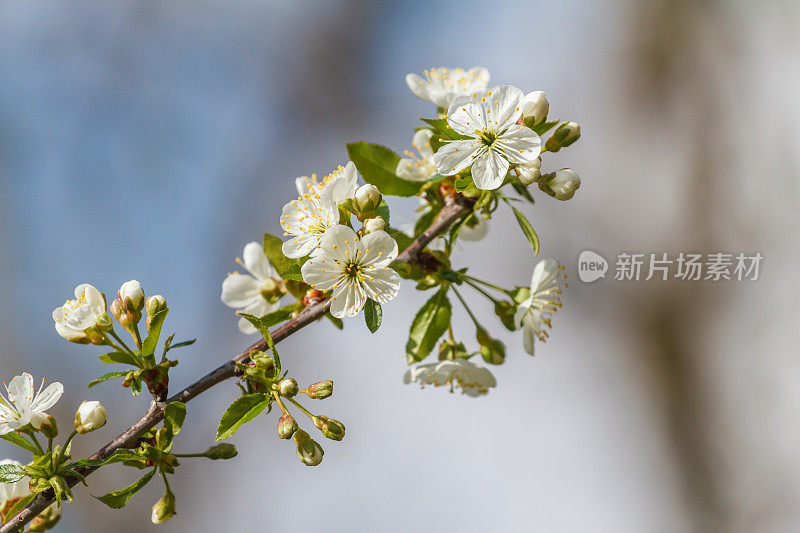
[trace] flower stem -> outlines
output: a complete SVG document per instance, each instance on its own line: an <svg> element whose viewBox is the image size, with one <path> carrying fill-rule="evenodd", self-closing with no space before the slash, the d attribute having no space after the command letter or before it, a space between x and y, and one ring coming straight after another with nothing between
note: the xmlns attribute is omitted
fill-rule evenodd
<svg viewBox="0 0 800 533"><path fill-rule="evenodd" d="M70 444L72 439L78 434L77 430L73 430L67 438L63 446L59 452L57 458L54 462L54 468L58 468L62 462L67 450Z"/></svg>
<svg viewBox="0 0 800 533"><path fill-rule="evenodd" d="M494 303L498 303L498 300L496 299L478 285L474 282L469 279L466 279L465 282L481 294Z"/></svg>
<svg viewBox="0 0 800 533"><path fill-rule="evenodd" d="M273 391L272 393L279 406L281 410L284 415L288 415L289 413L281 399L281 398L277 391Z"/></svg>
<svg viewBox="0 0 800 533"><path fill-rule="evenodd" d="M474 282L476 282L505 294L510 295L510 291L501 287L477 278L465 274L465 278Z"/></svg>
<svg viewBox="0 0 800 533"><path fill-rule="evenodd" d="M136 345L141 352L142 346L142 341L138 325L138 323L137 323L133 325L134 340L135 338Z"/></svg>
<svg viewBox="0 0 800 533"><path fill-rule="evenodd" d="M121 346L122 350L120 351L126 351L135 357L137 356L134 351L130 349L120 337L112 330L108 332ZM120 349L119 345L114 347L117 349ZM112 345L113 347L113 342Z"/></svg>
<svg viewBox="0 0 800 533"><path fill-rule="evenodd" d="M457 289L453 285L452 289L458 298L465 309L467 313L474 323L478 329L483 329L479 323L469 307L464 299Z"/></svg>
<svg viewBox="0 0 800 533"><path fill-rule="evenodd" d="M31 432L26 432L26 433L30 438L37 449L39 450L40 454L44 454L45 453L43 448L36 437L34 432L30 431Z"/></svg>
<svg viewBox="0 0 800 533"><path fill-rule="evenodd" d="M287 401L288 400L292 403L311 419L313 420L315 418L313 414L312 414L300 404L297 401L290 397L286 397Z"/></svg>

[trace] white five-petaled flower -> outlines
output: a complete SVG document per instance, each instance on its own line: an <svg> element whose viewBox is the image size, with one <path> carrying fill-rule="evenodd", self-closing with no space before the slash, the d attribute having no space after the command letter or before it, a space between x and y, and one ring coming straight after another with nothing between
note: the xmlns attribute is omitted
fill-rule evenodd
<svg viewBox="0 0 800 533"><path fill-rule="evenodd" d="M488 389L496 386L496 379L488 369L462 358L458 359L419 364L409 369L405 374L404 383L419 382L422 387L426 385L440 386L449 385L452 393L456 386L462 389L463 393L473 397L488 393Z"/></svg>
<svg viewBox="0 0 800 533"><path fill-rule="evenodd" d="M298 193L302 197L309 194L324 194L333 201L337 205L346 200L354 197L357 186L358 173L354 163L350 161L343 168L341 165L335 170L318 181L316 173L309 176L298 177L295 181Z"/></svg>
<svg viewBox="0 0 800 533"><path fill-rule="evenodd" d="M482 67L475 67L467 71L461 68L452 69L441 67L424 70L425 79L413 73L406 75L406 82L411 91L420 98L432 102L441 108L447 109L456 97L466 95L485 90L489 80L489 73L487 69Z"/></svg>
<svg viewBox="0 0 800 533"><path fill-rule="evenodd" d="M282 247L283 254L290 258L299 258L307 255L318 246L323 235L328 229L337 225L340 217L337 205L328 196L310 192L290 202L284 206L280 222L286 236L292 236L289 240L285 241Z"/></svg>
<svg viewBox="0 0 800 533"><path fill-rule="evenodd" d="M221 298L224 303L230 307L255 316L262 317L278 308L281 294L279 286L279 276L265 255L262 246L256 242L250 242L245 247L243 253L243 260L237 259L249 273L243 274L236 272L230 274L223 282ZM257 332L254 326L244 318L240 318L238 326L241 331L246 334L253 334Z"/></svg>
<svg viewBox="0 0 800 533"><path fill-rule="evenodd" d="M414 134L412 144L419 154L419 157L411 151L407 150L405 152L406 157L400 159L396 168L396 173L398 177L413 181L425 181L436 172L436 167L433 161L433 152L430 141L433 133L430 129L421 129Z"/></svg>
<svg viewBox="0 0 800 533"><path fill-rule="evenodd" d="M75 299L66 301L63 306L56 308L51 315L55 322L55 329L61 336L69 340L82 338L86 329L95 326L98 318L106 312L106 303L105 298L101 292L90 284L80 284L74 291Z"/></svg>
<svg viewBox="0 0 800 533"><path fill-rule="evenodd" d="M544 259L535 266L532 276L530 290L530 297L518 305L514 320L517 327L524 326L524 346L527 353L534 355L534 343L537 338L544 343L548 335L547 329L551 327L551 317L562 305L560 296L566 287L564 269L555 259Z"/></svg>
<svg viewBox="0 0 800 533"><path fill-rule="evenodd" d="M448 109L447 121L451 129L469 139L463 140L445 140L445 144L433 155L438 172L444 175L453 175L471 166L473 179L477 188L484 190L494 190L502 184L511 164L525 164L537 158L541 151L541 139L533 130L517 123L522 115L524 96L521 90L508 84L485 92L474 93L469 97L458 97Z"/></svg>
<svg viewBox="0 0 800 533"><path fill-rule="evenodd" d="M364 306L368 297L382 304L395 297L398 293L400 281L399 275L388 266L398 255L397 243L386 232L381 230L370 233L361 238L350 228L341 224L331 229L323 236L319 248L301 268L304 280L314 288L323 291L332 290L331 303L331 314L338 318L355 316Z"/></svg>
<svg viewBox="0 0 800 533"><path fill-rule="evenodd" d="M43 390L44 382L43 378L39 391L35 392L32 375L24 373L13 378L8 386L4 383L7 396L0 395L0 435L21 429L29 423L38 429L42 424L48 415L44 411L54 405L59 399L63 393L63 385L57 382L52 383Z"/></svg>

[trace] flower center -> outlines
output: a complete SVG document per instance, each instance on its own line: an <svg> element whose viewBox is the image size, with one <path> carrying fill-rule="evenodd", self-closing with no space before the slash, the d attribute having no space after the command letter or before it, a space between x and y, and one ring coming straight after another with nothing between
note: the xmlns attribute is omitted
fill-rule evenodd
<svg viewBox="0 0 800 533"><path fill-rule="evenodd" d="M480 138L484 145L490 148L497 138L497 136L494 132L486 130L482 131L476 129L475 132Z"/></svg>
<svg viewBox="0 0 800 533"><path fill-rule="evenodd" d="M361 265L355 262L351 262L346 265L344 271L345 275L348 279L362 281L364 277L361 270Z"/></svg>

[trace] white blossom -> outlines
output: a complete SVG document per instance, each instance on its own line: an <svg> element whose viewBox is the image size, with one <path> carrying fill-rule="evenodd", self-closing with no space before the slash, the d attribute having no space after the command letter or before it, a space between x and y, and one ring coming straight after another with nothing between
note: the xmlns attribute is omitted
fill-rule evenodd
<svg viewBox="0 0 800 533"><path fill-rule="evenodd" d="M13 378L8 386L3 382L6 389L6 396L0 395L0 435L8 433L22 428L30 423L33 427L39 429L48 415L45 411L54 405L59 399L63 393L63 387L61 383L57 382L52 383L42 390L44 383L44 378L39 390L35 392L32 375L24 373Z"/></svg>
<svg viewBox="0 0 800 533"><path fill-rule="evenodd" d="M489 227L488 223L483 218L477 214L472 214L469 221L463 225L461 227L458 233L458 240L475 242L483 239L487 235Z"/></svg>
<svg viewBox="0 0 800 533"><path fill-rule="evenodd" d="M338 318L355 316L364 306L368 297L380 303L385 303L397 295L400 282L399 275L388 266L398 255L397 243L384 231L377 231L369 234L360 239L352 229L343 225L333 227L322 237L320 247L302 267L303 279L314 288L323 291L332 290L331 305L331 314Z"/></svg>
<svg viewBox="0 0 800 533"><path fill-rule="evenodd" d="M455 387L461 388L462 392L473 397L488 393L488 389L496 386L496 379L489 370L466 359L458 358L458 359L419 364L409 369L405 374L404 383L419 382L422 387L426 385L440 386L449 385L452 393Z"/></svg>
<svg viewBox="0 0 800 533"><path fill-rule="evenodd" d="M280 280L278 275L263 252L262 245L256 242L250 242L244 247L243 260L238 260L247 271L246 275L236 272L229 274L222 284L222 290L221 299L227 306L258 317L262 317L269 313L278 309L281 294L278 284ZM258 330L248 321L243 317L239 319L238 327L244 334L255 334Z"/></svg>
<svg viewBox="0 0 800 533"><path fill-rule="evenodd" d="M425 79L415 74L411 73L406 76L406 82L411 91L420 98L432 102L441 108L448 108L456 97L466 95L485 90L489 80L489 73L487 69L482 67L475 67L467 71L461 68L452 69L441 67L424 70Z"/></svg>
<svg viewBox="0 0 800 533"><path fill-rule="evenodd" d="M581 179L577 172L569 168L565 168L555 172L553 176L543 185L547 191L556 199L564 201L571 199L581 184Z"/></svg>
<svg viewBox="0 0 800 533"><path fill-rule="evenodd" d="M98 318L106 312L106 299L100 291L90 284L80 284L74 291L75 299L66 301L63 306L57 308L52 312L52 317L55 322L55 329L61 336L69 340L79 339L83 337L86 329L95 326Z"/></svg>
<svg viewBox="0 0 800 533"><path fill-rule="evenodd" d="M537 338L544 343L548 335L547 329L551 327L551 317L562 305L560 296L566 287L564 269L555 259L543 259L535 266L532 276L530 288L530 296L518 306L514 319L516 327L524 326L524 346L527 353L534 355L534 343Z"/></svg>
<svg viewBox="0 0 800 533"><path fill-rule="evenodd" d="M516 166L516 171L520 181L523 185L528 186L538 181L541 176L541 158L537 157L537 158L525 164Z"/></svg>
<svg viewBox="0 0 800 533"><path fill-rule="evenodd" d="M302 197L310 194L325 195L333 201L337 205L345 200L354 198L357 185L358 174L354 163L348 162L344 167L340 165L337 169L327 175L319 182L315 173L310 176L297 177L295 181L298 193Z"/></svg>
<svg viewBox="0 0 800 533"><path fill-rule="evenodd" d="M419 154L419 157L411 151L407 150L405 152L406 157L400 159L396 168L396 173L398 177L413 181L425 181L431 176L436 173L436 167L434 163L434 154L431 145L430 140L433 134L432 130L425 128L416 132L413 138L412 144Z"/></svg>
<svg viewBox="0 0 800 533"><path fill-rule="evenodd" d="M75 428L78 433L83 434L93 431L102 427L106 423L107 417L107 413L103 405L97 401L83 401L76 412L74 423Z"/></svg>
<svg viewBox="0 0 800 533"><path fill-rule="evenodd" d="M463 140L446 140L444 145L433 155L438 172L444 175L454 175L470 166L475 186L483 190L493 190L501 186L511 164L518 165L527 163L537 158L541 151L541 140L533 130L517 123L521 116L524 97L521 90L508 84L485 92L475 93L471 96L457 98L449 108L447 118L449 126L456 132L469 139Z"/></svg>
<svg viewBox="0 0 800 533"><path fill-rule="evenodd" d="M381 202L382 196L379 190L375 185L370 184L366 184L361 186L356 190L354 198L354 206L358 212L371 212L375 210Z"/></svg>
<svg viewBox="0 0 800 533"><path fill-rule="evenodd" d="M378 231L384 230L386 225L384 219L381 217L374 217L376 218L371 218L364 221L364 232L368 234Z"/></svg>
<svg viewBox="0 0 800 533"><path fill-rule="evenodd" d="M524 117L533 117L535 126L536 125L543 123L547 117L549 110L549 104L544 91L534 91L525 95L523 109Z"/></svg>
<svg viewBox="0 0 800 533"><path fill-rule="evenodd" d="M292 201L284 206L280 222L282 227L285 231L284 235L293 237L283 243L282 251L288 258L299 258L307 255L318 246L323 234L330 228L338 225L340 216L337 204L327 196L311 192Z"/></svg>

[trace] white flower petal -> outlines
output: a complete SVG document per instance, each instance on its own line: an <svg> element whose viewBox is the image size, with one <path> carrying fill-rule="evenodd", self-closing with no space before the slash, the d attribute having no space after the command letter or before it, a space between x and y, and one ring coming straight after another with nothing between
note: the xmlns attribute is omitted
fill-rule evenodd
<svg viewBox="0 0 800 533"><path fill-rule="evenodd" d="M369 234L363 237L361 241L364 251L361 260L361 264L365 266L380 266L387 265L393 261L398 256L398 247L396 241L386 232L381 230Z"/></svg>
<svg viewBox="0 0 800 533"><path fill-rule="evenodd" d="M427 86L427 82L422 78L416 74L411 73L406 76L405 80L407 85L414 95L424 100L430 100L428 94Z"/></svg>
<svg viewBox="0 0 800 533"><path fill-rule="evenodd" d="M463 140L450 142L440 147L434 156L434 161L438 172L443 175L454 175L473 164L475 154L481 147L479 141Z"/></svg>
<svg viewBox="0 0 800 533"><path fill-rule="evenodd" d="M254 300L265 300L260 292L260 287L258 281L251 276L238 273L233 273L223 281L221 299L227 306L234 308L241 308L251 304Z"/></svg>
<svg viewBox="0 0 800 533"><path fill-rule="evenodd" d="M504 85L493 89L487 93L486 99L487 119L491 126L501 131L517 122L522 115L522 108L524 104L524 94L519 88L509 85Z"/></svg>
<svg viewBox="0 0 800 533"><path fill-rule="evenodd" d="M261 280L277 277L277 274L263 251L262 244L257 242L251 242L244 246L243 257L244 267L254 276Z"/></svg>
<svg viewBox="0 0 800 533"><path fill-rule="evenodd" d="M45 388L42 392L37 395L30 408L34 412L42 412L50 408L59 400L63 393L64 389L62 384L58 382L53 382Z"/></svg>
<svg viewBox="0 0 800 533"><path fill-rule="evenodd" d="M15 376L8 385L8 393L9 399L13 402L16 409L20 413L29 409L34 397L33 377L28 373L24 373L21 375Z"/></svg>
<svg viewBox="0 0 800 533"><path fill-rule="evenodd" d="M501 186L508 171L509 166L509 162L499 154L493 150L489 150L484 153L476 157L472 167L472 174L474 182L477 188L483 190L494 190Z"/></svg>
<svg viewBox="0 0 800 533"><path fill-rule="evenodd" d="M342 275L342 269L336 265L333 261L327 260L322 256L315 256L310 259L301 267L301 271L304 281L316 289L324 291L331 289L341 281Z"/></svg>
<svg viewBox="0 0 800 533"><path fill-rule="evenodd" d="M392 268L377 268L375 269L370 269L364 272L366 279L364 283L365 289L371 297L379 303L383 304L397 296L401 280L400 276Z"/></svg>
<svg viewBox="0 0 800 533"><path fill-rule="evenodd" d="M484 112L484 108L478 103L465 97L454 100L448 111L447 121L450 127L459 134L471 137L475 137L475 131L488 129L487 118Z"/></svg>
<svg viewBox="0 0 800 533"><path fill-rule="evenodd" d="M541 152L541 138L532 130L524 126L513 125L510 129L503 134L496 142L503 149L502 153L509 161L515 164L524 164L536 161Z"/></svg>
<svg viewBox="0 0 800 533"><path fill-rule="evenodd" d="M535 325L535 321L531 318L526 315L524 322L523 336L524 344L524 348L527 353L534 356L534 349L535 341L537 337L537 331Z"/></svg>
<svg viewBox="0 0 800 533"><path fill-rule="evenodd" d="M426 128L418 130L413 137L412 144L417 150L423 158L428 158L433 156L433 152L430 141L433 134L432 130Z"/></svg>

